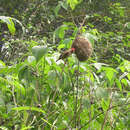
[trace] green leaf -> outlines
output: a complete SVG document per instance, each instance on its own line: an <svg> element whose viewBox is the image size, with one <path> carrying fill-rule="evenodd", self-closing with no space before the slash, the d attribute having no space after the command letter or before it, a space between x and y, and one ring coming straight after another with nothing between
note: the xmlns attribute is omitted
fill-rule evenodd
<svg viewBox="0 0 130 130"><path fill-rule="evenodd" d="M39 108L35 107L26 106L24 107L16 107L11 109L17 111L22 111L27 110L34 111L41 112L45 114L45 111Z"/></svg>
<svg viewBox="0 0 130 130"><path fill-rule="evenodd" d="M78 6L79 2L78 0L67 0L67 2L70 6L72 10L74 10L76 6L77 4Z"/></svg>
<svg viewBox="0 0 130 130"><path fill-rule="evenodd" d="M57 49L60 50L65 47L65 44L60 44Z"/></svg>
<svg viewBox="0 0 130 130"><path fill-rule="evenodd" d="M25 33L25 29L21 22L18 20L17 19L5 16L0 16L0 20L6 23L11 34L14 35L16 30L15 27L15 26L13 21L17 22L22 28L23 34Z"/></svg>
<svg viewBox="0 0 130 130"><path fill-rule="evenodd" d="M14 35L15 33L15 29L16 31L15 26L11 18L10 17L0 16L0 20L1 20L6 23L11 34Z"/></svg>
<svg viewBox="0 0 130 130"><path fill-rule="evenodd" d="M24 97L25 93L25 87L24 89L23 85L16 81L14 81L10 82L10 83L15 86L15 91L17 94L18 92L20 96L22 94Z"/></svg>
<svg viewBox="0 0 130 130"><path fill-rule="evenodd" d="M122 90L122 86L119 80L120 79L116 79L115 81L117 86L120 90L121 92Z"/></svg>
<svg viewBox="0 0 130 130"><path fill-rule="evenodd" d="M104 111L106 111L108 108L109 104L109 100L106 100L102 99L101 105Z"/></svg>
<svg viewBox="0 0 130 130"><path fill-rule="evenodd" d="M110 82L113 80L115 72L116 73L118 72L114 69L110 67L103 67L101 68L105 71L106 75L106 76Z"/></svg>
<svg viewBox="0 0 130 130"><path fill-rule="evenodd" d="M0 68L2 68L6 67L5 63L4 62L0 60Z"/></svg>
<svg viewBox="0 0 130 130"><path fill-rule="evenodd" d="M96 95L97 97L103 99L101 98L107 99L108 98L108 94L107 90L103 89L105 88L99 87L96 89Z"/></svg>
<svg viewBox="0 0 130 130"><path fill-rule="evenodd" d="M55 36L59 37L59 38L63 39L65 34L65 30L68 30L69 29L67 25L62 25L56 29L55 32Z"/></svg>
<svg viewBox="0 0 130 130"><path fill-rule="evenodd" d="M14 23L11 18L10 20L9 18L10 24L7 24L9 30L12 35L14 35L16 30L15 27Z"/></svg>
<svg viewBox="0 0 130 130"><path fill-rule="evenodd" d="M127 80L125 78L121 80L121 84L122 82L126 87L128 85Z"/></svg>
<svg viewBox="0 0 130 130"><path fill-rule="evenodd" d="M127 77L130 82L130 73L128 73Z"/></svg>
<svg viewBox="0 0 130 130"><path fill-rule="evenodd" d="M9 84L8 80L2 77L0 77L0 84Z"/></svg>
<svg viewBox="0 0 130 130"><path fill-rule="evenodd" d="M23 130L28 130L32 128L34 128L34 126L28 126L20 129Z"/></svg>
<svg viewBox="0 0 130 130"><path fill-rule="evenodd" d="M61 2L63 1L59 1L60 5L66 10L68 9L68 5L66 1Z"/></svg>
<svg viewBox="0 0 130 130"><path fill-rule="evenodd" d="M59 3L54 10L55 15L58 16L58 13L61 8L61 5Z"/></svg>
<svg viewBox="0 0 130 130"><path fill-rule="evenodd" d="M32 53L34 57L35 57L37 62L48 52L48 48L43 46L34 46L32 49Z"/></svg>
<svg viewBox="0 0 130 130"><path fill-rule="evenodd" d="M28 60L29 63L35 62L35 60L36 60L34 56L28 56L27 60Z"/></svg>
<svg viewBox="0 0 130 130"><path fill-rule="evenodd" d="M130 22L129 22L125 24L128 29L130 29Z"/></svg>
<svg viewBox="0 0 130 130"><path fill-rule="evenodd" d="M94 46L94 40L97 41L98 41L98 37L90 33L85 33L84 35Z"/></svg>
<svg viewBox="0 0 130 130"><path fill-rule="evenodd" d="M87 109L89 108L91 104L90 105L90 100L88 98L84 98L82 99L83 105L83 107Z"/></svg>
<svg viewBox="0 0 130 130"><path fill-rule="evenodd" d="M0 106L4 106L5 104L5 102L3 98L2 97L1 95L0 97Z"/></svg>
<svg viewBox="0 0 130 130"><path fill-rule="evenodd" d="M0 126L0 129L3 130L8 130L8 128L3 126Z"/></svg>
<svg viewBox="0 0 130 130"><path fill-rule="evenodd" d="M108 66L107 64L101 63L94 63L91 65L95 65L93 66L98 70L100 70L103 65Z"/></svg>
<svg viewBox="0 0 130 130"><path fill-rule="evenodd" d="M72 40L69 38L67 38L63 40L63 45L64 43L66 48L70 48L71 46Z"/></svg>
<svg viewBox="0 0 130 130"><path fill-rule="evenodd" d="M51 70L48 74L48 79L49 83L51 86L55 84L56 83L57 73L55 71Z"/></svg>
<svg viewBox="0 0 130 130"><path fill-rule="evenodd" d="M28 72L28 66L26 65L22 65L24 66L21 66L19 70L18 77L20 80L25 78Z"/></svg>

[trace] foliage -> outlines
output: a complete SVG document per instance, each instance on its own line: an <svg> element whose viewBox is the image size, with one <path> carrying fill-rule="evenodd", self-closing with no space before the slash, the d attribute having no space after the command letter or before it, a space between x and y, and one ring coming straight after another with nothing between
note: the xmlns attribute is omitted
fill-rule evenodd
<svg viewBox="0 0 130 130"><path fill-rule="evenodd" d="M130 114L129 110L130 102L130 97L129 90L130 82L129 39L130 35L129 31L130 27L130 22L128 21L129 7L125 2L120 0L116 1L108 0L103 1L101 0L88 1L82 0L65 0L61 1L55 0L40 0L30 1L20 0L21 4L16 0L11 2L8 0L2 0L0 11L0 30L0 110L0 129L14 129L19 130L32 129L60 129L84 129L82 130L91 129L103 130L116 129L124 129L126 130L130 128ZM93 56L84 62L79 62L75 55L70 56L65 62L62 60L56 62L60 54L59 52L64 50L70 48L72 43L76 36L82 23L84 23L80 31L93 45Z"/></svg>

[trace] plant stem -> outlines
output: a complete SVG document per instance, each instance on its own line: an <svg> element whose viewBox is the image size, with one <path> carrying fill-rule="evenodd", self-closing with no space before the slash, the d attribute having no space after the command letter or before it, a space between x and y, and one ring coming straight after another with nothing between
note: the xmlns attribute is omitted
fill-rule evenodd
<svg viewBox="0 0 130 130"><path fill-rule="evenodd" d="M105 114L104 120L101 127L101 130L104 130L104 126L105 126L108 115L108 112L110 111L108 111L112 105L112 93L111 91L110 102L108 108Z"/></svg>
<svg viewBox="0 0 130 130"><path fill-rule="evenodd" d="M76 73L76 79L77 83L76 88L76 96L75 109L74 113L75 123L75 128L77 128L78 124L77 120L78 114L77 116L78 112L77 114L78 104L78 98L79 84L79 60L78 62L78 69Z"/></svg>

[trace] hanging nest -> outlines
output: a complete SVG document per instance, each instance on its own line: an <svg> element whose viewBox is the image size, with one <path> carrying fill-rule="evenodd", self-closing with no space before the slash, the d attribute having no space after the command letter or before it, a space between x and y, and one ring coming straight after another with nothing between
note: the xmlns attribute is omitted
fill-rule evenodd
<svg viewBox="0 0 130 130"><path fill-rule="evenodd" d="M84 61L88 59L91 55L92 53L92 49L93 51L91 43L85 38L82 36L77 36L74 41L71 48L75 48L75 53L79 61Z"/></svg>

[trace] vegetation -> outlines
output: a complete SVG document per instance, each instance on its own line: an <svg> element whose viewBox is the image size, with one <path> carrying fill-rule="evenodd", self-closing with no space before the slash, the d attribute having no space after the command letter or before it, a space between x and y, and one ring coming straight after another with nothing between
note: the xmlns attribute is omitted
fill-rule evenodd
<svg viewBox="0 0 130 130"><path fill-rule="evenodd" d="M124 1L120 0L113 1L113 0L48 0L1 0L0 3L1 7L0 8L0 129L5 130L51 130L66 130L70 129L81 130L128 130L130 126L130 63L129 59L130 55L130 44L129 40L130 36L130 24L129 19L130 9L129 0ZM75 38L80 27L80 33L90 41L93 47L93 54L86 62L79 62L75 55L70 56L65 62L62 59L56 62L61 52L71 47L72 43Z"/></svg>

